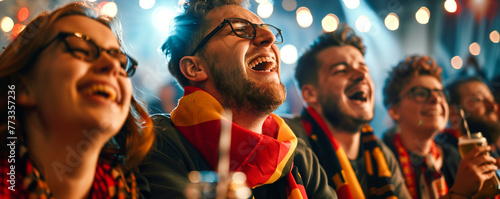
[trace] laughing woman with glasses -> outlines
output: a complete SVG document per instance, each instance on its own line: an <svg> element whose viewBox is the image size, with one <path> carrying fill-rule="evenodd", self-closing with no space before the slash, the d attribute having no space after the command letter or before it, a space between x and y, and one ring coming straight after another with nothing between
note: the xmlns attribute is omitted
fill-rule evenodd
<svg viewBox="0 0 500 199"><path fill-rule="evenodd" d="M1 100L0 112L8 114L8 119L0 121L0 135L4 141L0 147L0 198L139 198L134 172L138 164L147 153L152 145L154 140L151 122L146 111L133 97L130 77L135 73L137 62L121 50L119 23L114 19L98 15L89 7L83 3L72 3L51 12L38 15L26 27L0 54L0 90Z"/></svg>
<svg viewBox="0 0 500 199"><path fill-rule="evenodd" d="M396 131L384 135L384 140L395 154L399 161L409 190L413 198L471 198L480 188L485 180L491 178L497 168L494 164L496 159L486 155L490 147L480 147L473 150L461 160L458 151L454 147L434 142L434 137L445 128L448 121L449 108L444 94L441 79L441 67L437 66L434 60L427 56L411 56L402 61L390 72L383 91L385 96L384 104L388 110L390 116L397 124Z"/></svg>

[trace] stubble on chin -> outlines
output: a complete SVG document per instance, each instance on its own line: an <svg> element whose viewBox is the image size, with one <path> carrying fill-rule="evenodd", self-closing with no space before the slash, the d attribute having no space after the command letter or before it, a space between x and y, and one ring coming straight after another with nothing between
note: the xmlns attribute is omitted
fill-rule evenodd
<svg viewBox="0 0 500 199"><path fill-rule="evenodd" d="M273 82L260 82L244 77L243 72L237 69L231 70L221 70L217 68L213 68L212 76L214 77L214 83L222 98L223 102L221 102L223 106L237 110L250 112L257 114L268 115L278 108L282 104L283 104L286 98L286 91L285 87L281 82L277 83Z"/></svg>
<svg viewBox="0 0 500 199"><path fill-rule="evenodd" d="M271 82L270 83L266 82L258 82L250 80L247 80L248 82L247 88L244 90L247 90L246 97L248 101L251 108L258 111L266 114L270 114L283 104L286 99L286 91L285 87L281 82L277 83Z"/></svg>
<svg viewBox="0 0 500 199"><path fill-rule="evenodd" d="M237 86L232 86L227 84L224 86L217 87L220 91L225 105L232 108L232 109L249 112L260 115L268 115L274 111L282 104L283 104L286 98L286 91L285 86L281 83L278 84L274 83L265 83L252 81L252 80L245 79L240 82L243 85Z"/></svg>
<svg viewBox="0 0 500 199"><path fill-rule="evenodd" d="M360 132L361 129L365 124L370 122L373 118L373 116L368 118L363 117L359 118L355 118L343 112L342 111L339 105L339 100L334 97L321 97L320 102L322 109L323 114L326 120L336 129L354 134Z"/></svg>

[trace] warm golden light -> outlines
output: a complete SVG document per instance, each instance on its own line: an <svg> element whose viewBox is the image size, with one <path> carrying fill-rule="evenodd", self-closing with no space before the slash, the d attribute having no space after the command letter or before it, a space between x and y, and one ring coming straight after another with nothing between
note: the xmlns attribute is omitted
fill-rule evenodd
<svg viewBox="0 0 500 199"><path fill-rule="evenodd" d="M499 43L500 39L500 36L498 31L495 30L491 32L489 36L491 41L494 43Z"/></svg>
<svg viewBox="0 0 500 199"><path fill-rule="evenodd" d="M336 30L339 24L339 20L337 16L335 14L329 13L331 14L328 14L323 18L322 23L323 30L326 32L331 32Z"/></svg>
<svg viewBox="0 0 500 199"><path fill-rule="evenodd" d="M475 42L473 43L469 46L469 50L471 54L476 56L480 54L480 47L478 43Z"/></svg>
<svg viewBox="0 0 500 199"><path fill-rule="evenodd" d="M272 15L273 11L273 6L272 4L268 2L263 2L265 3L260 3L257 9L257 11L258 15L262 18L268 18Z"/></svg>
<svg viewBox="0 0 500 199"><path fill-rule="evenodd" d="M9 17L3 17L0 23L0 25L1 29L5 32L9 32L13 29L14 25L14 21Z"/></svg>
<svg viewBox="0 0 500 199"><path fill-rule="evenodd" d="M389 30L393 31L398 29L399 27L399 20L398 16L394 13L389 13L385 19L384 21L385 25Z"/></svg>
<svg viewBox="0 0 500 199"><path fill-rule="evenodd" d="M355 25L358 30L359 31L364 33L370 31L371 27L371 22L369 18L363 15L359 16L355 23Z"/></svg>
<svg viewBox="0 0 500 199"><path fill-rule="evenodd" d="M446 11L452 13L456 12L457 8L457 2L456 4L455 0L446 0L444 4L444 7Z"/></svg>
<svg viewBox="0 0 500 199"><path fill-rule="evenodd" d="M312 23L313 22L313 18L311 13L309 9L305 7L300 7L296 12L296 16L298 24L302 27L305 28L309 27Z"/></svg>
<svg viewBox="0 0 500 199"><path fill-rule="evenodd" d="M421 7L416 13L415 17L416 17L417 22L421 24L427 24L429 21L430 17L430 13L429 9L425 7Z"/></svg>
<svg viewBox="0 0 500 199"><path fill-rule="evenodd" d="M101 13L102 15L106 15L110 17L115 17L118 11L117 6L114 2L109 2L105 4L102 8Z"/></svg>
<svg viewBox="0 0 500 199"><path fill-rule="evenodd" d="M458 69L460 69L462 67L463 63L462 59L458 56L454 56L451 60L451 64L453 68Z"/></svg>

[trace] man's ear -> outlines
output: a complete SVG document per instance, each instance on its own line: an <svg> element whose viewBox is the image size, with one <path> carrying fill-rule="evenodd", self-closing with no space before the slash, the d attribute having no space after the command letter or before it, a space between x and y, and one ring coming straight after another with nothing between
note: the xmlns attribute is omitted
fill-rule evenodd
<svg viewBox="0 0 500 199"><path fill-rule="evenodd" d="M311 84L306 84L301 87L301 90L304 101L308 104L314 104L318 102L318 89L314 86Z"/></svg>
<svg viewBox="0 0 500 199"><path fill-rule="evenodd" d="M26 106L34 106L36 105L36 101L34 95L34 94L31 88L27 82L26 78L20 77L18 78L17 78L15 82L16 88L16 100L19 105Z"/></svg>
<svg viewBox="0 0 500 199"><path fill-rule="evenodd" d="M196 82L200 82L206 80L208 77L208 73L205 62L200 59L199 57L193 56L184 56L180 61L180 67L181 71L186 78L191 81Z"/></svg>
<svg viewBox="0 0 500 199"><path fill-rule="evenodd" d="M396 105L391 105L388 110L388 113L391 118L395 121L398 122L400 118L399 109L400 108Z"/></svg>

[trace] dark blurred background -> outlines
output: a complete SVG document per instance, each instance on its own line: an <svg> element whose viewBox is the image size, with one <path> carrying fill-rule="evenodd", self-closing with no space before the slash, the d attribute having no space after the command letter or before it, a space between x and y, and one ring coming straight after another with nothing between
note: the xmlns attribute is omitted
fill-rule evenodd
<svg viewBox="0 0 500 199"><path fill-rule="evenodd" d="M273 24L283 30L284 43L279 45L282 55L281 75L288 92L287 101L275 113L282 115L299 113L303 105L293 77L296 60L321 32L334 30L339 22L346 23L354 29L362 37L367 48L365 60L369 67L376 89L375 118L371 123L379 137L387 129L393 125L382 104L382 89L388 70L406 56L414 54L429 55L436 59L439 65L443 67L443 80L445 84L461 76L480 76L493 85L500 86L500 81L492 79L500 73L500 29L499 0L340 0L250 0L250 9L261 17L265 23ZM97 6L100 12L116 16L122 23L127 52L135 57L140 63L136 76L132 78L136 95L151 106L151 112L170 112L182 94L182 89L178 87L166 68L166 60L158 49L168 36L169 21L181 11L178 0L128 0L104 1L88 1ZM5 47L32 18L44 10L50 10L71 1L53 0L0 0L0 23L1 31L0 46Z"/></svg>

